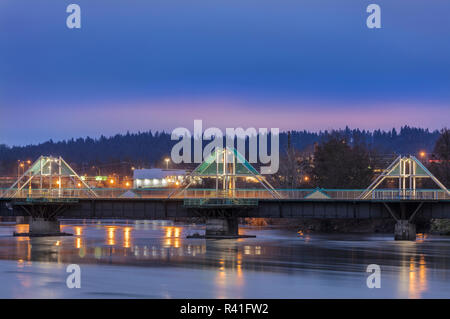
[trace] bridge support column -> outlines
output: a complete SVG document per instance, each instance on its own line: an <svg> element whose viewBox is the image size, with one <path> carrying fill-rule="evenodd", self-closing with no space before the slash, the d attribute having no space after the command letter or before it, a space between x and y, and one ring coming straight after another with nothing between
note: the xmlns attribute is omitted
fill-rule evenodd
<svg viewBox="0 0 450 319"><path fill-rule="evenodd" d="M396 222L394 230L394 236L395 240L408 240L412 241L416 240L416 226L415 221L418 214L420 213L424 203L423 202L417 203L408 203L402 202L395 204L389 204L385 202L383 203L387 210L395 220Z"/></svg>
<svg viewBox="0 0 450 319"><path fill-rule="evenodd" d="M411 224L409 220L397 220L395 227L394 234L395 241L396 240L408 240L412 241L416 240L416 225L412 223Z"/></svg>
<svg viewBox="0 0 450 319"><path fill-rule="evenodd" d="M199 216L206 218L206 226L205 235L203 236L197 233L193 235L188 236L188 238L201 238L224 239L240 238L257 237L253 235L239 235L239 217L246 215L245 211L255 208L259 202L247 199L229 198L223 198L201 198L193 200L191 199L185 199L184 206Z"/></svg>
<svg viewBox="0 0 450 319"><path fill-rule="evenodd" d="M235 238L239 237L239 233L238 218L236 217L227 217L225 218L208 218L206 222L206 227L205 238Z"/></svg>
<svg viewBox="0 0 450 319"><path fill-rule="evenodd" d="M73 234L61 232L60 227L60 223L57 219L53 219L39 218L31 217L33 218L29 218L29 233L18 233L14 232L14 236L24 236L35 237L56 236L70 236Z"/></svg>
<svg viewBox="0 0 450 319"><path fill-rule="evenodd" d="M60 233L60 222L57 220L47 220L44 218L32 218L29 223L29 230L30 234L55 234Z"/></svg>
<svg viewBox="0 0 450 319"><path fill-rule="evenodd" d="M27 216L25 220L28 220L29 230L27 233L20 233L14 232L14 236L44 237L45 236L71 236L72 234L61 232L58 218L65 209L78 202L65 199L58 199L36 198L37 199L25 200L19 199L12 202L13 210L17 210L17 214L23 214L23 216Z"/></svg>

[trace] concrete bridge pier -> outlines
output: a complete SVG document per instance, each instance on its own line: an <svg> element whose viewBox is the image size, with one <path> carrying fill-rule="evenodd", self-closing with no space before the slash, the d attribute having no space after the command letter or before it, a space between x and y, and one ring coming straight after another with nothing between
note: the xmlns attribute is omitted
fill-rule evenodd
<svg viewBox="0 0 450 319"><path fill-rule="evenodd" d="M409 220L397 220L396 223L394 231L394 239L397 240L403 240L414 241L416 238L416 225L412 223L411 224Z"/></svg>
<svg viewBox="0 0 450 319"><path fill-rule="evenodd" d="M415 221L417 216L421 211L423 205L423 201L419 203L399 203L395 205L383 203L386 208L396 222L394 230L394 240L407 240L412 241L416 240L416 226Z"/></svg>
<svg viewBox="0 0 450 319"><path fill-rule="evenodd" d="M185 200L183 205L189 211L201 217L206 217L205 235L201 236L198 234L187 237L190 238L196 238L227 239L240 238L257 237L252 235L239 235L239 216L245 216L247 211L257 207L258 201L245 199L240 201L234 198L208 198L206 199L191 199Z"/></svg>
<svg viewBox="0 0 450 319"><path fill-rule="evenodd" d="M56 219L54 219L48 220L44 218L32 218L29 222L29 230L30 234L56 234L60 233L60 222Z"/></svg>
<svg viewBox="0 0 450 319"><path fill-rule="evenodd" d="M51 236L70 236L73 234L61 232L60 227L60 222L55 218L32 217L28 219L29 229L28 233L20 233L14 232L14 236L42 237Z"/></svg>
<svg viewBox="0 0 450 319"><path fill-rule="evenodd" d="M239 221L238 217L232 216L226 217L208 217L206 221L206 225L205 234L204 238L209 239L225 239L248 238L252 238L257 236L253 235L245 235L239 234Z"/></svg>
<svg viewBox="0 0 450 319"><path fill-rule="evenodd" d="M60 225L58 218L65 209L66 209L73 204L61 201L47 201L40 199L32 200L22 201L24 200L13 201L13 210L17 210L17 214L22 214L27 217L23 220L29 223L29 231L25 233L20 233L14 232L14 236L42 237L47 236L71 236L72 234L61 232Z"/></svg>
<svg viewBox="0 0 450 319"><path fill-rule="evenodd" d="M206 238L235 238L239 237L239 232L238 217L225 217L223 218L208 218L206 222L206 226L205 235Z"/></svg>

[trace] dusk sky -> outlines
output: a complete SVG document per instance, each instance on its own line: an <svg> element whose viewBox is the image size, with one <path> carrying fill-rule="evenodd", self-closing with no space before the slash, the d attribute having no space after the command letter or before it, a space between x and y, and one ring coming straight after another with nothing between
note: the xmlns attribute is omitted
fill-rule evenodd
<svg viewBox="0 0 450 319"><path fill-rule="evenodd" d="M346 127L369 129L389 129L406 125L440 129L450 124L450 0L377 0L369 1L347 0L37 0L0 0L0 144L17 145L72 138L151 130L171 130L179 126L192 129L194 119L202 119L207 127L276 127L281 129L320 130ZM78 30L66 28L66 6L71 3L79 4L82 11L82 28ZM371 3L379 4L382 11L382 29L368 29L366 25L366 7Z"/></svg>

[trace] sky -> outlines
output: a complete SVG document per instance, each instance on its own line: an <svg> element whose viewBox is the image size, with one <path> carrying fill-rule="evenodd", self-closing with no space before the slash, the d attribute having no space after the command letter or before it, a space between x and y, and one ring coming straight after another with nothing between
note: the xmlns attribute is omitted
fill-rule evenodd
<svg viewBox="0 0 450 319"><path fill-rule="evenodd" d="M204 127L260 127L317 131L336 128L389 129L406 125L437 129L450 126L450 1L442 0L250 0L0 0L0 144L19 145L72 138L152 130L170 131L178 126L193 129L193 119L202 119ZM66 24L66 8L71 2L81 6L81 29L67 29ZM381 29L368 29L366 25L366 8L371 2L381 6Z"/></svg>

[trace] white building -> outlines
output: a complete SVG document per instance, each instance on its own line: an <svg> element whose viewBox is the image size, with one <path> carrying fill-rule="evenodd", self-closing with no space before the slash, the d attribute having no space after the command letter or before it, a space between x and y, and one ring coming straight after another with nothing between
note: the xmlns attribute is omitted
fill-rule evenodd
<svg viewBox="0 0 450 319"><path fill-rule="evenodd" d="M151 169L135 169L133 172L133 184L134 188L161 188L180 185L183 181L186 175L186 170L164 169L153 168Z"/></svg>

